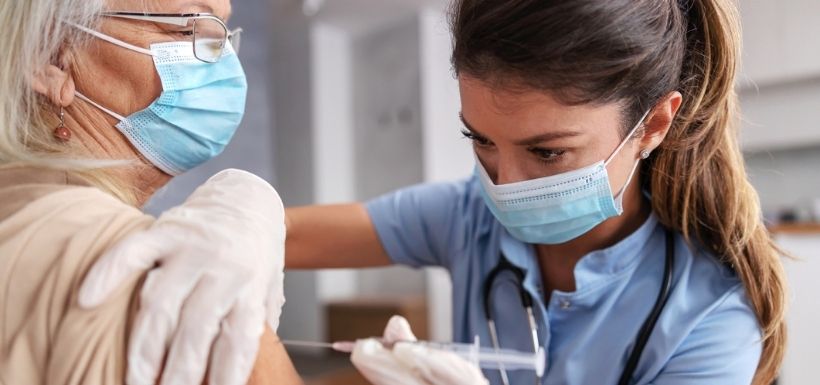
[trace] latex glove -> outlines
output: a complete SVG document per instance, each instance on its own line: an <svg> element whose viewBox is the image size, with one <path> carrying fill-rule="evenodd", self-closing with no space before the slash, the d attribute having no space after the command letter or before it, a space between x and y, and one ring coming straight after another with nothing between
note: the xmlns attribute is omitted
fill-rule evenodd
<svg viewBox="0 0 820 385"><path fill-rule="evenodd" d="M80 306L88 308L100 305L127 279L151 269L141 291L140 306L133 325L128 350L127 383L131 385L154 385L162 370L161 384L201 384L207 369L210 384L229 385L245 384L253 366L266 319L272 330L276 330L284 301L283 280L285 230L283 205L276 191L265 181L250 173L237 170L225 170L212 177L192 194L185 203L162 214L151 228L133 236L114 247L93 266L83 283L79 295Z"/></svg>
<svg viewBox="0 0 820 385"><path fill-rule="evenodd" d="M417 341L405 317L393 316L389 322L384 333L383 343L395 343L392 350L388 349L377 339L368 339L357 341L351 359L354 365L373 385L471 385L490 384L479 368L454 354L409 343L403 343L397 341Z"/></svg>

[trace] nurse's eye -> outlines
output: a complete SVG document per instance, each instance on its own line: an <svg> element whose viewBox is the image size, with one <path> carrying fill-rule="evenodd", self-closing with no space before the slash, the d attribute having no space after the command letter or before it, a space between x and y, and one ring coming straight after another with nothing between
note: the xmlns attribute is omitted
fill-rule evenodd
<svg viewBox="0 0 820 385"><path fill-rule="evenodd" d="M476 145L480 147L488 147L493 145L493 143L487 139L481 136L475 134L467 130L462 130L461 132L464 137L472 141Z"/></svg>
<svg viewBox="0 0 820 385"><path fill-rule="evenodd" d="M560 150L540 148L534 147L536 148L530 148L529 151L538 157L542 161L549 163L555 162L559 160L561 156L565 154L566 150Z"/></svg>

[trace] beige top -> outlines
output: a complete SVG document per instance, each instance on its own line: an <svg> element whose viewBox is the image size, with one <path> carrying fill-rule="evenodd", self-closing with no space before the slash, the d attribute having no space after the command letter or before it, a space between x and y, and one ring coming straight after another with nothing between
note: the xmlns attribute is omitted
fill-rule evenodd
<svg viewBox="0 0 820 385"><path fill-rule="evenodd" d="M95 260L118 241L133 233L150 227L154 219L108 194L70 177L65 172L30 169L0 169L0 382L4 385L123 384L126 362L125 358L129 325L142 276L135 276L126 284L103 306L90 311L79 308L76 297L83 278Z"/></svg>

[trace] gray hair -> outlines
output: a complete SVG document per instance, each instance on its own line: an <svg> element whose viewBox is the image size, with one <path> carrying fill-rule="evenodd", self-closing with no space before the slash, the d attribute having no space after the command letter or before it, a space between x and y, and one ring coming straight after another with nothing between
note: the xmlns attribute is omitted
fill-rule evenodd
<svg viewBox="0 0 820 385"><path fill-rule="evenodd" d="M64 50L84 43L89 37L69 25L70 23L95 28L105 0L5 0L0 3L0 50L0 91L0 165L19 163L62 168L86 168L93 164L70 158L67 147L58 145L51 135L59 107L49 107L47 102L33 90L31 82L34 72L51 64L57 65Z"/></svg>

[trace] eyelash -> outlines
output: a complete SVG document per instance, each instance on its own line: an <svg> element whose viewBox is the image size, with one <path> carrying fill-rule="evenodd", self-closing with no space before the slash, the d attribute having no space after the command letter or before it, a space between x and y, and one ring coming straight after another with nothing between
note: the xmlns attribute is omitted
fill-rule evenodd
<svg viewBox="0 0 820 385"><path fill-rule="evenodd" d="M548 163L554 163L559 161L562 156L566 153L566 150L554 150L539 148L530 148L529 151L538 157L541 162Z"/></svg>
<svg viewBox="0 0 820 385"><path fill-rule="evenodd" d="M538 157L540 161L549 164L557 162L566 152L566 150L554 150L534 147L529 149L529 151ZM472 141L476 145L480 147L488 147L493 144L485 138L478 136L467 130L462 130L461 132L464 137Z"/></svg>
<svg viewBox="0 0 820 385"><path fill-rule="evenodd" d="M485 138L478 136L477 136L471 132L466 130L462 130L461 132L463 136L467 139L471 140L474 144L480 147L487 147L492 145L492 142L491 142Z"/></svg>

